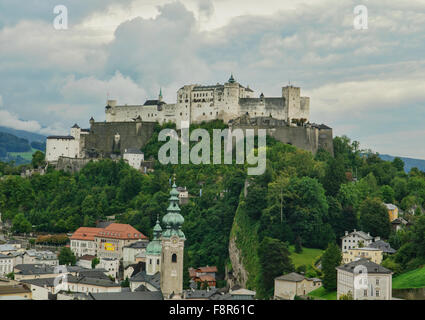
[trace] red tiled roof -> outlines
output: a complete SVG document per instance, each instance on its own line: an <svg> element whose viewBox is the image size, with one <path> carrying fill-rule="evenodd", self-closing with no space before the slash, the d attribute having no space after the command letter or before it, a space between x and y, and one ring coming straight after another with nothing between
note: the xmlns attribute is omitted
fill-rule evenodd
<svg viewBox="0 0 425 320"><path fill-rule="evenodd" d="M103 229L99 230L96 236L99 237L105 238L124 239L148 239L145 235L140 232L130 225L128 224L123 224L113 223Z"/></svg>
<svg viewBox="0 0 425 320"><path fill-rule="evenodd" d="M80 227L74 232L70 239L73 240L83 240L92 241L96 240L93 238L98 234L99 230L103 230L99 228L87 227Z"/></svg>
<svg viewBox="0 0 425 320"><path fill-rule="evenodd" d="M207 266L205 267L201 267L196 270L196 272L205 273L211 273L216 272L218 271L216 266Z"/></svg>
<svg viewBox="0 0 425 320"><path fill-rule="evenodd" d="M193 268L189 268L189 274L190 278L192 278L196 277L196 270Z"/></svg>

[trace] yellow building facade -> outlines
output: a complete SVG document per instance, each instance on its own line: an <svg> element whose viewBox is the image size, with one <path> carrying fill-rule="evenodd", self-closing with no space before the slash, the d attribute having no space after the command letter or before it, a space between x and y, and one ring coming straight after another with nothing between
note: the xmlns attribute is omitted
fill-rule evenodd
<svg viewBox="0 0 425 320"><path fill-rule="evenodd" d="M398 207L392 204L385 204L386 207L388 212L390 223L399 217L399 212Z"/></svg>
<svg viewBox="0 0 425 320"><path fill-rule="evenodd" d="M345 252L343 252L343 263L345 264L361 259L367 259L377 264L381 264L381 263L383 259L383 251L376 248L370 248L367 247L363 248L354 248L350 249Z"/></svg>

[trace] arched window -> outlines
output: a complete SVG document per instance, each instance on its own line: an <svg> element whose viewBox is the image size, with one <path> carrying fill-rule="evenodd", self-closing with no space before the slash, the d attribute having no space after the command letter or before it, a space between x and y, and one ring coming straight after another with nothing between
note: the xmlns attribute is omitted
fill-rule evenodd
<svg viewBox="0 0 425 320"><path fill-rule="evenodd" d="M174 254L172 256L172 262L175 263L177 262L177 256L178 255Z"/></svg>

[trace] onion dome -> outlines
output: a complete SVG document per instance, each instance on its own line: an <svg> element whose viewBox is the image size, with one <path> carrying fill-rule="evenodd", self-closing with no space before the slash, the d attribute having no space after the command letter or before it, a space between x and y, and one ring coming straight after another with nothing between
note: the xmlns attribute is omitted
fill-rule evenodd
<svg viewBox="0 0 425 320"><path fill-rule="evenodd" d="M160 240L160 236L162 231L162 229L160 225L159 218L158 216L156 223L156 224L153 229L153 240L147 245L146 250L146 255L160 255L162 250L162 245Z"/></svg>
<svg viewBox="0 0 425 320"><path fill-rule="evenodd" d="M162 236L168 238L174 235L176 235L181 238L185 238L184 234L181 230L181 227L184 222L184 218L180 213L180 209L178 204L179 202L177 187L174 181L172 188L170 192L170 197L169 199L170 203L167 209L167 214L164 216L162 221L165 226L166 230L163 232Z"/></svg>

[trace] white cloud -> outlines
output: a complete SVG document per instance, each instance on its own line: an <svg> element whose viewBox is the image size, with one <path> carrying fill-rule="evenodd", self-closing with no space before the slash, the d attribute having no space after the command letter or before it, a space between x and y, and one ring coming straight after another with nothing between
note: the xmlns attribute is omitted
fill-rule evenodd
<svg viewBox="0 0 425 320"><path fill-rule="evenodd" d="M73 1L73 11L79 16L67 31L55 31L50 21L36 19L29 13L22 13L26 18L2 28L0 24L0 85L7 107L22 118L34 119L43 131L43 125L53 131L61 127L67 128L77 121L82 127L91 115L100 120L104 118L104 106L107 92L120 103L134 104L143 103L146 98L155 98L161 86L167 102L175 102L176 90L184 84L193 83L209 84L226 81L231 71L242 84L249 84L258 94L263 91L266 96L280 96L280 87L290 82L302 87L302 94L311 96L312 120L332 125L336 134L348 134L366 144L377 134L386 134L385 128L391 128L393 133L419 129L418 120L424 117L418 107L425 104L424 88L425 68L423 35L425 31L425 4L423 0L396 2L389 0L375 1L365 0L364 4L369 8L369 29L360 32L353 29L353 9L359 2L355 0L263 0L201 0L164 0L152 1L129 0L122 2L106 1L98 11L92 4L90 14L81 12L84 7ZM422 147L420 143L408 139L403 148L417 149ZM31 122L22 121L15 116L16 125L35 125ZM394 144L395 151L403 149L400 145ZM374 146L380 151L379 138Z"/></svg>
<svg viewBox="0 0 425 320"><path fill-rule="evenodd" d="M144 89L140 88L130 77L126 77L117 71L114 76L107 80L100 80L92 76L79 79L76 79L74 75L67 77L61 91L65 101L72 103L84 101L87 103L95 102L100 103L106 103L107 94L109 94L110 99L116 99L122 104L141 104L146 97L146 93Z"/></svg>
<svg viewBox="0 0 425 320"><path fill-rule="evenodd" d="M16 129L21 130L43 134L52 134L63 133L64 129L60 125L56 123L52 126L46 127L42 127L37 121L31 120L28 121L19 119L17 115L10 112L6 110L0 110L0 126L2 126Z"/></svg>
<svg viewBox="0 0 425 320"><path fill-rule="evenodd" d="M425 77L421 79L413 78L388 79L388 80L381 79L358 81L335 83L329 83L323 86L307 91L307 95L314 97L312 113L316 118L321 117L331 121L345 117L349 114L352 120L360 120L372 109L376 111L380 110L384 112L393 108L405 108L405 106L425 101Z"/></svg>
<svg viewBox="0 0 425 320"><path fill-rule="evenodd" d="M41 21L22 21L16 25L0 29L0 46L2 49L0 52L0 72L8 72L19 71L25 69L34 71L39 70L46 70L52 73L65 72L87 72L92 73L98 71L102 68L106 58L105 51L101 49L105 41L103 32L89 30L85 30L78 28L71 28L68 30L55 30L51 24Z"/></svg>

